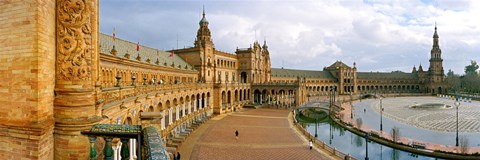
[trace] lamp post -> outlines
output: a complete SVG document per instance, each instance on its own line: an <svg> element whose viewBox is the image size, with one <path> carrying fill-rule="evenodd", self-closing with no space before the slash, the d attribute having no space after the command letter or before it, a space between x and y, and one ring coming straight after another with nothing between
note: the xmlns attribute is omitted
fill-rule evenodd
<svg viewBox="0 0 480 160"><path fill-rule="evenodd" d="M351 112L351 119L353 119L353 107L352 102L353 98L352 100L353 93L350 93L350 98Z"/></svg>
<svg viewBox="0 0 480 160"><path fill-rule="evenodd" d="M460 103L457 98L455 102L454 103L454 104L456 107L456 146L459 146L458 131L458 108L460 105Z"/></svg>
<svg viewBox="0 0 480 160"><path fill-rule="evenodd" d="M384 98L380 97L380 111L381 115L380 122L380 131L383 131L383 112L382 99Z"/></svg>
<svg viewBox="0 0 480 160"><path fill-rule="evenodd" d="M318 120L318 115L316 115L315 122L315 135L316 139L318 136L317 132Z"/></svg>
<svg viewBox="0 0 480 160"><path fill-rule="evenodd" d="M329 97L329 108L331 108L332 104L332 90L333 90L331 87L328 93Z"/></svg>

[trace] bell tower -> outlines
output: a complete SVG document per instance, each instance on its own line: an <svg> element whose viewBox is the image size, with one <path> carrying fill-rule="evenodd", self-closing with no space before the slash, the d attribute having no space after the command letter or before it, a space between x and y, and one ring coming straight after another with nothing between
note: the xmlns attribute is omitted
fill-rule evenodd
<svg viewBox="0 0 480 160"><path fill-rule="evenodd" d="M194 47L199 47L209 45L213 45L213 43L211 39L211 33L208 27L209 22L207 20L205 16L205 11L203 8L203 14L202 18L199 23L200 27L197 32L197 36L194 45L196 46Z"/></svg>
<svg viewBox="0 0 480 160"><path fill-rule="evenodd" d="M439 37L437 33L437 28L435 24L435 31L433 37L433 45L431 51L431 56L430 61L429 59L430 64L428 72L429 79L430 83L436 83L441 82L443 81L444 73L443 66L442 64L443 60L441 57L441 50L439 46Z"/></svg>
<svg viewBox="0 0 480 160"><path fill-rule="evenodd" d="M199 23L199 28L197 32L197 36L194 43L195 48L199 48L200 60L201 69L199 75L199 79L202 81L208 82L212 82L214 78L215 73L214 68L214 45L211 38L211 33L209 28L208 27L209 22L207 20L205 16L205 9L203 8L202 18Z"/></svg>

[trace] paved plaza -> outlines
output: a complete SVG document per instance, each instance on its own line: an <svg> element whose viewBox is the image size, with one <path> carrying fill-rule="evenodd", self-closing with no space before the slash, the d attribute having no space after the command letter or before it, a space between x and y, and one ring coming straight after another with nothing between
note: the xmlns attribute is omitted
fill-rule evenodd
<svg viewBox="0 0 480 160"><path fill-rule="evenodd" d="M383 116L411 125L422 128L445 132L456 132L456 111L454 101L450 99L444 99L436 97L396 97L394 98L384 98L382 104L384 109ZM480 132L480 103L476 101L470 102L461 102L458 113L459 132ZM409 107L415 104L424 104L427 103L442 103L451 106L449 109L413 109ZM375 112L379 113L380 104L379 100L373 103L373 108Z"/></svg>
<svg viewBox="0 0 480 160"><path fill-rule="evenodd" d="M197 160L208 159L267 159L333 159L326 152L317 149L311 150L308 149L308 143L306 139L300 136L299 132L292 126L289 120L289 110L265 109L245 109L244 111L232 113L227 115L220 115L213 118L199 127L197 130L192 133L182 145L179 150L182 155L182 159L193 159ZM236 143L234 131L239 130L239 139Z"/></svg>

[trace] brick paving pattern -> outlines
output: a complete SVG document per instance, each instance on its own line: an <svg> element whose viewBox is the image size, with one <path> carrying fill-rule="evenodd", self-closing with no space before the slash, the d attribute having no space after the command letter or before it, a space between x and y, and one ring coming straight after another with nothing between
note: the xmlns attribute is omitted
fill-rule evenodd
<svg viewBox="0 0 480 160"><path fill-rule="evenodd" d="M224 160L233 159L299 159L305 160L314 159L331 159L330 155L323 155L317 150L309 150L307 140L297 134L290 124L287 118L290 110L264 109L247 109L243 112L238 112L230 114L227 116L216 117L202 125L197 131L193 132L180 148L182 158L194 160L213 159L220 159ZM239 130L239 139L236 143L234 131Z"/></svg>

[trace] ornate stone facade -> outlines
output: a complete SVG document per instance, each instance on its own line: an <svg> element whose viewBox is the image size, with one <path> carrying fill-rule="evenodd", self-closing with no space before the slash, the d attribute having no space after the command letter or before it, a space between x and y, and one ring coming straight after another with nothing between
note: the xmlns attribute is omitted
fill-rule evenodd
<svg viewBox="0 0 480 160"><path fill-rule="evenodd" d="M93 124L138 124L155 127L166 142L183 127L199 117L236 111L246 105L269 105L292 108L305 103L313 96L326 96L330 88L336 88L337 94L366 94L374 92L393 93L433 93L444 92L442 60L436 30L435 32L430 69L426 72L420 67L412 73L383 73L357 72L355 64L351 67L341 62L337 62L321 71L313 71L282 69L271 69L270 55L266 41L262 45L257 41L247 48L239 48L233 53L228 53L217 50L214 46L205 13L200 21L194 47L165 51L143 46L137 51L135 43L113 38L98 31L98 0L16 1L0 2L0 16L9 17L0 23L5 29L0 31L4 36L0 37L0 76L3 77L0 90L2 106L0 106L0 156L9 159L25 158L36 159L88 159L89 139L79 132L90 129ZM154 121L146 121L140 118L143 112L151 112L157 116Z"/></svg>
<svg viewBox="0 0 480 160"><path fill-rule="evenodd" d="M444 79L444 72L442 63L441 52L438 43L439 38L436 25L433 38L433 44L431 52L430 67L425 72L420 64L418 71L414 66L411 73L407 73L399 71L389 72L357 72L356 63L351 67L340 61L336 62L330 66L325 68L321 71L296 70L272 68L272 82L285 83L289 83L296 82L298 78L305 78L306 88L309 97L327 96L332 88L340 95L348 95L352 94L357 96L371 94L405 94L409 93L436 94L442 94L447 92L448 87Z"/></svg>

